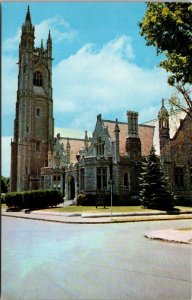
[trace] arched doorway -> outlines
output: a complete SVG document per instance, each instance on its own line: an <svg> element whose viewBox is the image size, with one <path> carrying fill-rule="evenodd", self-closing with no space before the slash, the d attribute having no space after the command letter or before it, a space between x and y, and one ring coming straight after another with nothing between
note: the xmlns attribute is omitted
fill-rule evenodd
<svg viewBox="0 0 192 300"><path fill-rule="evenodd" d="M75 198L75 181L73 176L71 174L68 178L68 199L71 200Z"/></svg>
<svg viewBox="0 0 192 300"><path fill-rule="evenodd" d="M70 191L71 199L74 199L75 197L75 186L74 177L72 177L70 185Z"/></svg>

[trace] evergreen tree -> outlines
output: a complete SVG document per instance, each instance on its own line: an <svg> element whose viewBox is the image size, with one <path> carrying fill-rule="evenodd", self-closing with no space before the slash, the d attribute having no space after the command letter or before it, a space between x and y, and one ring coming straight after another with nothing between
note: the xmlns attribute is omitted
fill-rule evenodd
<svg viewBox="0 0 192 300"><path fill-rule="evenodd" d="M1 193L7 193L9 189L9 183L10 179L7 177L1 176L1 180L0 189Z"/></svg>
<svg viewBox="0 0 192 300"><path fill-rule="evenodd" d="M152 147L150 154L142 164L142 168L140 182L140 188L141 188L140 192L141 202L144 207L156 209L171 210L174 206L175 198L174 196L168 189L165 178L163 172L161 168L160 161L157 155L156 155L154 147Z"/></svg>

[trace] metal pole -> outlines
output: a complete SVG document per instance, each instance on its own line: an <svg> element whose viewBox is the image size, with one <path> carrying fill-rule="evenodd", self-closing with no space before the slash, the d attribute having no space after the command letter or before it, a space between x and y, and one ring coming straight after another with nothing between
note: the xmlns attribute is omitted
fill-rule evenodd
<svg viewBox="0 0 192 300"><path fill-rule="evenodd" d="M112 215L112 179L111 182L111 222L113 220Z"/></svg>

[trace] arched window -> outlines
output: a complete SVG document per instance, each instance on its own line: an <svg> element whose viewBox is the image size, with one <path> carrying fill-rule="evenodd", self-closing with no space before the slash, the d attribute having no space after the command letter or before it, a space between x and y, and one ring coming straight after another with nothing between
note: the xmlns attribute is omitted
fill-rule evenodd
<svg viewBox="0 0 192 300"><path fill-rule="evenodd" d="M42 72L36 71L33 76L33 84L36 86L42 86L43 84L43 77L41 73Z"/></svg>
<svg viewBox="0 0 192 300"><path fill-rule="evenodd" d="M123 177L124 183L124 187L129 190L130 188L129 178L129 174L128 173L124 173L124 179Z"/></svg>
<svg viewBox="0 0 192 300"><path fill-rule="evenodd" d="M100 137L97 141L96 148L97 156L103 156L104 154L104 143L101 139Z"/></svg>

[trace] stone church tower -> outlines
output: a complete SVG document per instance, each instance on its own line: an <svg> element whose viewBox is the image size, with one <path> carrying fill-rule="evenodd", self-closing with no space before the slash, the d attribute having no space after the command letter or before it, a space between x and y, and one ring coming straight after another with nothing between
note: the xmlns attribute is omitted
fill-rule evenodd
<svg viewBox="0 0 192 300"><path fill-rule="evenodd" d="M21 38L19 48L19 60L18 64L19 68L18 73L18 85L16 107L16 114L14 124L14 138L11 144L11 191L21 191L39 188L40 174L40 168L48 165L48 150L52 145L54 134L53 105L52 94L52 39L49 31L46 47L45 49L43 45L43 41L41 41L41 45L39 48L35 48L34 44L35 34L34 36L35 29L31 21L30 11L28 6L26 17L22 29Z"/></svg>

